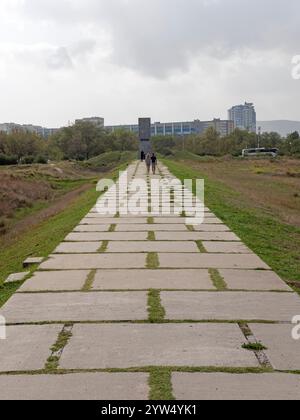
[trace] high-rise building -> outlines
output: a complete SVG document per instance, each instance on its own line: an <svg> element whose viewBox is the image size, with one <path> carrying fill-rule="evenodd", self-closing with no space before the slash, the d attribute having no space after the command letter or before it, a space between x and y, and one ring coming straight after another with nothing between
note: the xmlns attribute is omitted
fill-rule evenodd
<svg viewBox="0 0 300 420"><path fill-rule="evenodd" d="M233 106L228 112L228 118L234 122L234 127L243 130L247 130L247 131L256 133L257 128L256 115L254 104L245 102L245 104L241 105Z"/></svg>

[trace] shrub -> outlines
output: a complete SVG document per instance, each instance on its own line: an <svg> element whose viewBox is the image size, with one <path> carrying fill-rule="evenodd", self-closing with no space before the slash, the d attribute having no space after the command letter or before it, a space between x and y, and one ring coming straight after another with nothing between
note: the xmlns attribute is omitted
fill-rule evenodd
<svg viewBox="0 0 300 420"><path fill-rule="evenodd" d="M42 155L38 155L35 159L35 163L42 164L47 164L48 162L48 161L47 157Z"/></svg>
<svg viewBox="0 0 300 420"><path fill-rule="evenodd" d="M0 165L14 165L18 164L18 158L15 156L10 156L2 154L0 154Z"/></svg>
<svg viewBox="0 0 300 420"><path fill-rule="evenodd" d="M21 160L21 164L29 165L34 163L35 159L35 157L33 156L24 156Z"/></svg>

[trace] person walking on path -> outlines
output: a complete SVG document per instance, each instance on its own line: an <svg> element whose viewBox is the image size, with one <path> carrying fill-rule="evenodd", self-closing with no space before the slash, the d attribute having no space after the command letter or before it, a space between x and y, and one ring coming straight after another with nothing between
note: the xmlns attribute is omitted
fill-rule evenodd
<svg viewBox="0 0 300 420"><path fill-rule="evenodd" d="M147 173L149 176L152 161L151 156L151 155L149 152L146 156L145 161L147 169Z"/></svg>
<svg viewBox="0 0 300 420"><path fill-rule="evenodd" d="M156 173L157 162L157 158L154 152L151 157L152 167L152 171L154 176Z"/></svg>

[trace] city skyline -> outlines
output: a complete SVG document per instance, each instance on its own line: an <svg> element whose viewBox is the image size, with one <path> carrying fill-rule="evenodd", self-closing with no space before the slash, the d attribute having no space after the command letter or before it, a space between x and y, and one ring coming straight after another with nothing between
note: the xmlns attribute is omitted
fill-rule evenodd
<svg viewBox="0 0 300 420"><path fill-rule="evenodd" d="M292 78L292 59L298 52L300 2L296 0L226 0L190 0L188 6L185 0L129 0L125 2L121 0L72 0L2 0L0 6L0 86L2 100L0 104L0 120L54 127L59 127L84 116L101 114L105 110L107 124L127 124L137 119L139 115L151 115L154 121L191 120L199 118L209 120L215 117L226 119L227 105L244 102L244 98L257 104L257 112L261 120L300 120L298 105L300 82ZM248 24L255 21L256 25Z"/></svg>
<svg viewBox="0 0 300 420"><path fill-rule="evenodd" d="M202 134L209 128L213 128L221 134L221 136L226 136L232 133L235 128L242 128L240 124L236 126L234 119L230 120L230 119L213 118L212 120L203 120L199 118L193 120L179 121L170 121L166 122L158 121L154 121L150 116L151 124L151 132L153 136L157 136L161 135L165 136L169 135L178 136L186 136L192 134ZM85 117L76 119L74 122L69 122L68 125L76 124L82 122L92 123L99 128L103 128L112 132L118 129L123 129L137 134L139 130L138 122L127 124L117 124L111 125L106 123L105 118L97 116ZM53 128L44 127L39 125L11 123L0 123L0 132L3 131L9 133L17 129L36 133L46 138L50 136L65 126ZM244 130L249 128L245 125Z"/></svg>

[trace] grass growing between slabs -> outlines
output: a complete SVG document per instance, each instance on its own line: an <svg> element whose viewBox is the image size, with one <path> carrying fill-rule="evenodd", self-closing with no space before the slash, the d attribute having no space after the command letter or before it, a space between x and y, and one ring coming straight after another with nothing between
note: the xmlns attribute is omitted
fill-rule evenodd
<svg viewBox="0 0 300 420"><path fill-rule="evenodd" d="M246 343L241 347L244 349L251 351L263 351L268 350L265 346L260 343Z"/></svg>
<svg viewBox="0 0 300 420"><path fill-rule="evenodd" d="M171 401L175 400L173 394L171 377L173 372L169 369L157 368L153 368L150 372L149 380L150 394L149 398L153 401Z"/></svg>
<svg viewBox="0 0 300 420"><path fill-rule="evenodd" d="M150 231L149 230L147 240L150 241L154 241L156 240L155 233L156 232Z"/></svg>
<svg viewBox="0 0 300 420"><path fill-rule="evenodd" d="M150 253L148 253L147 256L146 268L149 269L158 269L160 265L159 258L158 254L154 252Z"/></svg>
<svg viewBox="0 0 300 420"><path fill-rule="evenodd" d="M249 201L248 191L239 192L225 184L220 180L213 180L208 176L201 172L201 164L196 164L200 167L196 169L188 166L188 162L179 162L165 159L164 162L172 173L181 180L188 179L205 179L205 204L234 232L238 235L243 242L259 256L282 278L287 281L300 281L300 258L299 254L300 244L300 229L296 227L283 222L273 214L258 206L253 202ZM192 162L190 166L195 166L196 162Z"/></svg>
<svg viewBox="0 0 300 420"><path fill-rule="evenodd" d="M222 277L217 269L210 269L209 272L210 275L213 283L217 290L223 291L228 289L227 285L223 277Z"/></svg>
<svg viewBox="0 0 300 420"><path fill-rule="evenodd" d="M148 304L149 322L154 323L156 323L163 322L165 318L165 310L161 303L160 292L159 290L151 289L148 294Z"/></svg>

